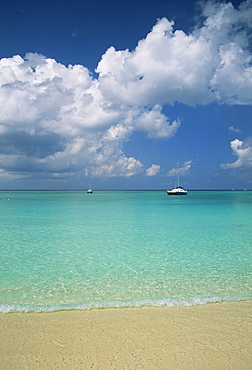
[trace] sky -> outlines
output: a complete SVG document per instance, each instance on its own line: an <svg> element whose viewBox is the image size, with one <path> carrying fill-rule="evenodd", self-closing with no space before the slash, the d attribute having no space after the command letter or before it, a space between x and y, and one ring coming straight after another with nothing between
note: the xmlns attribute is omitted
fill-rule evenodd
<svg viewBox="0 0 252 370"><path fill-rule="evenodd" d="M168 189L173 186L175 171L179 160L180 166L180 182L187 189L252 189L252 1L134 0L0 0L0 189L85 189L91 187L95 189Z"/></svg>

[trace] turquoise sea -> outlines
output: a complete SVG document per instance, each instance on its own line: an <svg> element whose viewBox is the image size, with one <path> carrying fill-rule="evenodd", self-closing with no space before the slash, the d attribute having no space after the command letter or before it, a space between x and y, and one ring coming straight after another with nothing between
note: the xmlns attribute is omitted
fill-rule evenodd
<svg viewBox="0 0 252 370"><path fill-rule="evenodd" d="M0 191L0 220L1 273L0 312L52 311L57 310L103 308L107 307L174 306L204 304L214 302L252 299L251 273L252 259L252 191L190 191L187 196L168 196L165 191L96 191L92 194L80 191Z"/></svg>

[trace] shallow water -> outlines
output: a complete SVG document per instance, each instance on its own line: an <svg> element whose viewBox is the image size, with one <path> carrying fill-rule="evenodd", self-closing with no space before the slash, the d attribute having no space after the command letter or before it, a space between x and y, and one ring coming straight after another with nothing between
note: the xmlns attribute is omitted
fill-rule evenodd
<svg viewBox="0 0 252 370"><path fill-rule="evenodd" d="M0 234L1 256L1 312L18 311L49 311L61 309L153 305L180 305L203 304L217 301L251 299L252 233L252 191L193 191L184 197L168 196L162 191L98 191L90 195L80 191L0 191L0 211L1 223Z"/></svg>

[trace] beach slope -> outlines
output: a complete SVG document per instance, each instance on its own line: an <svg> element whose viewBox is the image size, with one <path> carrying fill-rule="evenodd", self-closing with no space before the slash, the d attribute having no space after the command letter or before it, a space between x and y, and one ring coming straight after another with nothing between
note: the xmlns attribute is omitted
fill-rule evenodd
<svg viewBox="0 0 252 370"><path fill-rule="evenodd" d="M152 370L163 369L237 369L241 370L250 369L252 365L251 352L252 324L251 317L252 301L209 304L204 306L169 308L165 307L105 309L85 311L64 311L48 313L19 313L1 314L1 354L0 367L5 370L12 369L144 369Z"/></svg>

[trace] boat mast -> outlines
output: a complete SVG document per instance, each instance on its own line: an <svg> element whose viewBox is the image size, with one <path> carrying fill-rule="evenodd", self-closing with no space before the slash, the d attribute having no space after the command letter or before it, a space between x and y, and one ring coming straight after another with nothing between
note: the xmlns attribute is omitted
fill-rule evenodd
<svg viewBox="0 0 252 370"><path fill-rule="evenodd" d="M180 175L179 177L180 173L180 164L179 159L178 157L177 170L177 184L178 182L177 187L181 186L180 185Z"/></svg>

